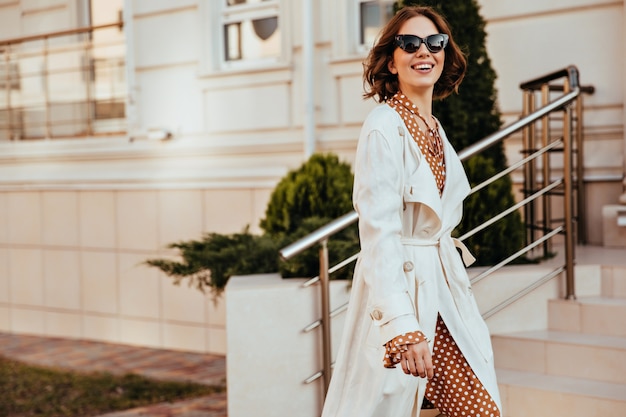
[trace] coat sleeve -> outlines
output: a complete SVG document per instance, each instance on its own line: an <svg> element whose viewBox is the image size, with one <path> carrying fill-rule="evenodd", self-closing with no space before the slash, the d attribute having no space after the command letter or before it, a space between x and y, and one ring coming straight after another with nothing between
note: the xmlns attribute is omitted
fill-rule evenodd
<svg viewBox="0 0 626 417"><path fill-rule="evenodd" d="M403 248L401 243L403 199L403 139L398 135L393 122L393 130L370 128L366 124L361 132L355 162L355 179L353 197L354 205L359 217L359 228L361 247L359 279L363 279L368 289L368 312L375 325L380 329L380 341L382 345L401 334L420 330L415 313L413 298L409 291L403 269ZM396 134L390 134L394 129Z"/></svg>

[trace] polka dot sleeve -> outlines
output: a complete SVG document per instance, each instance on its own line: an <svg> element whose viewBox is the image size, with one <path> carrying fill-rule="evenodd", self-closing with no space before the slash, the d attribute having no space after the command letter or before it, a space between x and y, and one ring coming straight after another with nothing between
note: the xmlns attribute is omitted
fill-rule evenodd
<svg viewBox="0 0 626 417"><path fill-rule="evenodd" d="M421 331L415 331L398 336L385 344L386 353L383 360L385 368L394 368L401 361L401 354L408 350L408 345L419 343L428 339L424 335Z"/></svg>

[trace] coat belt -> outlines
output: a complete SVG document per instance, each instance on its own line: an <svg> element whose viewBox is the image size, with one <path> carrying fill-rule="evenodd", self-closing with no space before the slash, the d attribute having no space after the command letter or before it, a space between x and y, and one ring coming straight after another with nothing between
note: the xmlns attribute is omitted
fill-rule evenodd
<svg viewBox="0 0 626 417"><path fill-rule="evenodd" d="M467 268L476 261L475 257L471 253L467 247L459 239L455 238L451 238L455 247L461 251L461 255L464 263ZM440 240L431 240L415 238L407 237L402 237L400 242L404 245L415 246L440 246Z"/></svg>

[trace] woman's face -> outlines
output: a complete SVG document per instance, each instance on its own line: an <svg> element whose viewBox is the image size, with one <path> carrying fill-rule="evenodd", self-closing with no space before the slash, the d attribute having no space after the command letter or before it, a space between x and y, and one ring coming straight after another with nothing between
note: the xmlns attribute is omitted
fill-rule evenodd
<svg viewBox="0 0 626 417"><path fill-rule="evenodd" d="M399 47L396 47L392 56L392 60L388 63L388 67L391 73L397 74L400 88L404 94L417 94L432 93L435 84L440 77L444 68L445 54L445 49L435 53L429 51L423 41L418 50L412 53L408 53ZM408 20L402 25L398 34L409 35L416 35L423 39L430 35L438 34L439 31L433 22L425 16L419 15Z"/></svg>

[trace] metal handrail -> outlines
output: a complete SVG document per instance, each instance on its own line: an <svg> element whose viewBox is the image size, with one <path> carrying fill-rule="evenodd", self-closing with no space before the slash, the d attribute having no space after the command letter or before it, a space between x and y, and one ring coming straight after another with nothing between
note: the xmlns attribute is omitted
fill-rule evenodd
<svg viewBox="0 0 626 417"><path fill-rule="evenodd" d="M512 134L517 132L552 112L560 109L574 101L581 93L581 88L574 88L573 91L567 94L542 107L531 114L520 119L508 125L499 131L494 133L462 150L458 154L459 158L464 161L475 155L500 142L504 139Z"/></svg>
<svg viewBox="0 0 626 417"><path fill-rule="evenodd" d="M44 33L44 34L33 35L22 37L0 40L0 47L15 44L39 40L42 40L55 37L65 36L90 32L96 30L114 27L123 28L124 24L122 20L118 21L118 22L93 26L83 27L60 31Z"/></svg>
<svg viewBox="0 0 626 417"><path fill-rule="evenodd" d="M291 244L280 250L279 253L282 259L287 260L309 248L314 245L319 243L327 239L334 234L342 230L358 220L358 215L354 210L344 215L319 228L311 233Z"/></svg>
<svg viewBox="0 0 626 417"><path fill-rule="evenodd" d="M566 299L575 298L573 270L574 265L572 195L572 147L571 143L572 129L571 122L572 118L571 103L576 102L579 115L582 110L579 98L582 93L593 93L594 88L589 86L584 87L579 85L578 70L572 66L521 84L521 88L527 90L540 89L544 92L551 91L563 91L564 95L552 101L544 100L544 105L485 138L458 152L458 157L464 161L501 142L506 138L540 120L546 121L546 116L561 109L566 112L563 139L555 140L513 165L471 189L472 194L527 163L531 163L540 156L547 158L547 153L556 149L558 145L563 145L564 161L564 177L551 183L545 183L544 187L488 221L463 235L460 240L465 239L494 223L498 220L541 197L546 198L557 186L564 186L564 225L550 231L546 230L543 236L472 279L472 283L477 282L520 256L525 254L559 234L565 234L565 265L558 268L507 299L483 314L484 319L491 316L527 294L539 286L564 272L566 276ZM320 261L320 276L311 279L304 284L309 286L317 282L321 282L323 299L324 293L328 294L328 275L330 270L336 270L357 258L357 254L329 269L327 264L323 268L322 263L327 263L327 241L330 236L357 221L358 213L352 211L284 248L279 253L284 260L289 259L315 244L321 243L320 259L325 258L324 262ZM303 331L309 331L322 326L323 333L322 342L324 361L324 368L305 380L305 383L310 383L323 376L326 393L333 363L330 359L330 340L329 331L330 319L347 309L347 303L332 311L323 307L321 319L310 324ZM567 77L567 82L562 86L552 86L547 83L562 77ZM576 136L581 142L582 128L578 122ZM579 151L577 168L581 169L582 159ZM328 300L322 300L323 305L328 306Z"/></svg>
<svg viewBox="0 0 626 417"><path fill-rule="evenodd" d="M575 89L575 90L539 109L530 115L522 118L515 122L458 152L459 158L464 161L496 144L500 142L505 138L529 125L553 111L560 109L573 101L581 94L581 89ZM300 239L280 250L279 254L282 259L288 260L305 250L318 243L329 238L329 237L358 220L358 215L355 211L351 211L314 231L308 235Z"/></svg>
<svg viewBox="0 0 626 417"><path fill-rule="evenodd" d="M545 283L546 283L563 272L564 272L565 268L566 267L560 266L543 277L534 282L530 285L521 290L515 294L494 307L482 314L482 318L486 319L492 316L498 312L512 304L514 302L520 299Z"/></svg>
<svg viewBox="0 0 626 417"><path fill-rule="evenodd" d="M116 86L123 86L125 81L116 79L118 72L125 64L125 58L119 53L99 55L99 51L113 47L121 49L125 44L116 40L94 40L93 33L109 29L123 29L124 21L110 23L0 40L0 56L7 69L5 78L0 81L0 85L4 84L7 93L5 102L0 108L7 116L1 127L4 131L2 139L11 140L62 137L84 137L94 135L120 134L126 131L126 121L118 114L126 111L126 92ZM34 57L41 58L42 64L36 71L22 63ZM65 74L69 88L61 88L50 79ZM55 106L65 106L78 116L55 112ZM26 96L21 85L40 86L35 95L31 90ZM57 44L51 40L70 36L68 42ZM23 120L23 115L31 112L35 115L26 124ZM54 64L64 58L62 54L71 54L72 59L63 59L63 66ZM9 67L14 64L20 71L12 74ZM35 77L42 78L37 83L26 81ZM13 83L17 83L18 87L9 88Z"/></svg>

